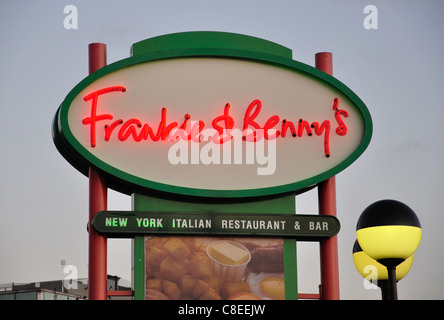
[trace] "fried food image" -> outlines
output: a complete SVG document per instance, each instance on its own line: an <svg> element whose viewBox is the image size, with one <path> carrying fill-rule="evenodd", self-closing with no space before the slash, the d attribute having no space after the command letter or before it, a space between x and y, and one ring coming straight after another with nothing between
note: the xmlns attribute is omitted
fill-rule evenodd
<svg viewBox="0 0 444 320"><path fill-rule="evenodd" d="M186 237L188 236L167 237L157 236L155 237L145 237L145 298L149 300L210 300L233 299L245 300L250 299L262 299L256 294L252 294L250 285L246 281L248 274L255 272L272 272L276 270L283 271L283 259L282 242L271 246L259 240L249 239L244 245L251 253L251 260L248 264L244 277L240 280L230 280L213 268L212 261L206 252L208 244L221 238ZM242 244L242 239L230 239L230 241L236 241ZM269 291L275 292L275 285Z"/></svg>
<svg viewBox="0 0 444 320"><path fill-rule="evenodd" d="M157 247L154 247L147 251L146 258L149 264L154 265L160 265L161 262L168 256L168 252L165 250L161 249Z"/></svg>
<svg viewBox="0 0 444 320"><path fill-rule="evenodd" d="M271 276L264 278L260 283L260 289L263 294L275 300L284 300L285 298L285 287L284 280L283 278L272 276Z"/></svg>
<svg viewBox="0 0 444 320"><path fill-rule="evenodd" d="M167 296L161 292L157 290L151 289L147 289L146 292L146 299L151 300L169 300L168 296Z"/></svg>
<svg viewBox="0 0 444 320"><path fill-rule="evenodd" d="M235 282L226 282L223 287L222 290L222 294L225 299L227 299L232 296L238 293L243 292L248 292L250 291L250 287L248 283L247 283L239 281Z"/></svg>
<svg viewBox="0 0 444 320"><path fill-rule="evenodd" d="M163 246L169 254L170 254L176 259L180 261L182 261L189 257L191 254L191 252L188 246L181 240L177 238L170 238Z"/></svg>
<svg viewBox="0 0 444 320"><path fill-rule="evenodd" d="M184 296L186 296L191 297L193 292L194 287L197 281L197 279L190 275L184 275L181 279L179 284L182 289L182 292Z"/></svg>
<svg viewBox="0 0 444 320"><path fill-rule="evenodd" d="M190 260L190 270L193 276L197 278L203 278L210 277L213 273L210 259L206 256L202 254L199 254Z"/></svg>
<svg viewBox="0 0 444 320"><path fill-rule="evenodd" d="M228 298L227 300L262 300L261 298L254 294L247 292L239 292Z"/></svg>
<svg viewBox="0 0 444 320"><path fill-rule="evenodd" d="M193 288L192 296L197 298L204 294L210 287L205 281L198 279L200 280L197 280Z"/></svg>
<svg viewBox="0 0 444 320"><path fill-rule="evenodd" d="M182 295L182 291L179 288L176 283L168 280L163 280L162 283L162 291L167 295L170 300L176 300L180 299Z"/></svg>
<svg viewBox="0 0 444 320"><path fill-rule="evenodd" d="M148 279L146 282L146 289L152 289L161 292L162 290L162 281L164 280L158 279Z"/></svg>
<svg viewBox="0 0 444 320"><path fill-rule="evenodd" d="M185 269L183 263L182 263L171 256L167 256L166 258L162 260L159 267L160 271L160 273L165 279L175 281L179 280L185 273Z"/></svg>
<svg viewBox="0 0 444 320"><path fill-rule="evenodd" d="M253 272L275 272L279 273L284 271L283 254L283 246L269 246L267 247L260 247L254 248L251 252L252 257L250 262L249 267Z"/></svg>
<svg viewBox="0 0 444 320"><path fill-rule="evenodd" d="M219 294L218 294L216 290L210 287L209 289L205 291L205 293L200 296L199 299L200 300L221 300L221 298Z"/></svg>

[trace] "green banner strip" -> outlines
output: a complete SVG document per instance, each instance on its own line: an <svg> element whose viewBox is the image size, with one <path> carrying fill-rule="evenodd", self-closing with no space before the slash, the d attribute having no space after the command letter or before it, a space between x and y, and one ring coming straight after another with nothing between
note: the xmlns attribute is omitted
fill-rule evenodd
<svg viewBox="0 0 444 320"><path fill-rule="evenodd" d="M180 234L185 235L204 235L215 236L219 235L230 236L251 236L270 237L293 238L299 240L309 240L313 241L336 235L341 227L339 221L333 216L316 215L260 214L207 213L167 212L135 211L103 211L96 214L92 222L93 226L97 231L110 237L133 237L139 235Z"/></svg>

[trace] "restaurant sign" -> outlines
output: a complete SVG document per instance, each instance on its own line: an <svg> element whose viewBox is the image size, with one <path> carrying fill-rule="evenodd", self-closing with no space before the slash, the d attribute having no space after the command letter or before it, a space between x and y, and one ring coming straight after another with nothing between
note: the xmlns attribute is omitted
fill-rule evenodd
<svg viewBox="0 0 444 320"><path fill-rule="evenodd" d="M91 74L74 87L61 104L54 119L53 132L55 144L64 157L85 175L91 165L106 175L110 187L126 193L147 190L204 197L249 197L280 194L310 187L340 172L356 160L368 146L373 131L370 114L361 99L339 80L313 67L293 60L289 49L268 41L251 37L215 32L193 32L159 37L133 44L133 56L108 65Z"/></svg>
<svg viewBox="0 0 444 320"><path fill-rule="evenodd" d="M112 211L101 211L94 216L92 224L97 231L110 237L132 237L132 236L165 234L174 235L231 236L251 236L291 238L299 240L318 240L336 235L339 231L340 224L336 217L324 215L285 215L270 214L220 213L216 214L206 213L164 212Z"/></svg>

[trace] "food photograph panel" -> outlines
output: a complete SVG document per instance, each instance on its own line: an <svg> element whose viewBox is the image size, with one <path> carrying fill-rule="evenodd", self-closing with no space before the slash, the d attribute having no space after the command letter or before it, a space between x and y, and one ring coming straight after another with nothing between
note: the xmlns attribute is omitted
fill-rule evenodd
<svg viewBox="0 0 444 320"><path fill-rule="evenodd" d="M222 237L161 236L149 237L144 238L145 264L145 300L285 300L284 253L284 240L272 238Z"/></svg>

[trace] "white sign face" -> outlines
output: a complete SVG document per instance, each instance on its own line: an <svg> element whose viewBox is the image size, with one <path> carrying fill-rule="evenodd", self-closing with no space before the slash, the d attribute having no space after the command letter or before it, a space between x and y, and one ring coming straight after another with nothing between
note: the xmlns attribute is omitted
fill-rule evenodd
<svg viewBox="0 0 444 320"><path fill-rule="evenodd" d="M152 60L116 67L109 66L110 71L94 81L81 82L64 101L59 112L58 130L80 157L116 179L138 187L189 195L220 197L252 196L281 193L305 188L336 174L354 161L367 147L371 133L371 121L364 105L351 91L334 78L327 75L311 74L294 66L249 59L238 59L207 56Z"/></svg>

